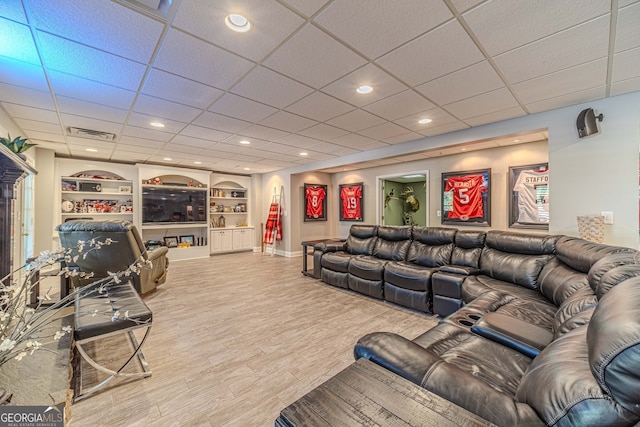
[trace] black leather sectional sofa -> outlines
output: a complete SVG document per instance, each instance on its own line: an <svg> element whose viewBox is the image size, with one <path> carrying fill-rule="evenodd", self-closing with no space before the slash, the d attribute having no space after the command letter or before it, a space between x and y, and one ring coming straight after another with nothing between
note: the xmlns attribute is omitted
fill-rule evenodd
<svg viewBox="0 0 640 427"><path fill-rule="evenodd" d="M494 423L503 426L534 425L583 426L632 425L640 421L640 276L640 254L634 249L596 244L572 237L525 234L498 231L474 232L436 228L387 227L355 225L344 245L316 245L315 272L325 282L421 310L441 310L447 314L438 325L411 341L393 333L378 332L361 338L355 346L355 359L364 357Z"/></svg>

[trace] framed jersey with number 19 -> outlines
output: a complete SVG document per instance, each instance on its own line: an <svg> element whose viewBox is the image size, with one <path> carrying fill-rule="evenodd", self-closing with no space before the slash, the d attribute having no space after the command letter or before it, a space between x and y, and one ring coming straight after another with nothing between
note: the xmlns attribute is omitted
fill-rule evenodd
<svg viewBox="0 0 640 427"><path fill-rule="evenodd" d="M442 224L485 226L490 226L491 212L490 202L491 198L490 188L491 174L491 169L482 169L480 170L442 173L442 203L441 220Z"/></svg>
<svg viewBox="0 0 640 427"><path fill-rule="evenodd" d="M350 184L343 184L339 185L340 207L340 221L363 221L363 182Z"/></svg>
<svg viewBox="0 0 640 427"><path fill-rule="evenodd" d="M309 184L304 183L304 221L327 221L327 185Z"/></svg>

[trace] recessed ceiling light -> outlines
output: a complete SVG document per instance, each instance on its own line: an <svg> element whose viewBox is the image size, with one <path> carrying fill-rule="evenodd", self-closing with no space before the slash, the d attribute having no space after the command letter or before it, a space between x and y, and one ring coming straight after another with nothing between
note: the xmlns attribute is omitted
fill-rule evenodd
<svg viewBox="0 0 640 427"><path fill-rule="evenodd" d="M247 145L251 144L249 143L251 142L246 140L242 140L241 139L240 144Z"/></svg>
<svg viewBox="0 0 640 427"><path fill-rule="evenodd" d="M168 161L174 160L173 159L169 157L165 157L164 159L163 157L163 160Z"/></svg>
<svg viewBox="0 0 640 427"><path fill-rule="evenodd" d="M427 124L432 122L432 119L425 118L418 120L418 123L423 124Z"/></svg>
<svg viewBox="0 0 640 427"><path fill-rule="evenodd" d="M302 156L306 156L309 154L306 152L300 152L299 155Z"/></svg>
<svg viewBox="0 0 640 427"><path fill-rule="evenodd" d="M200 161L194 161L194 164L199 165L203 163Z"/></svg>
<svg viewBox="0 0 640 427"><path fill-rule="evenodd" d="M154 127L160 128L164 128L166 126L163 123L159 122L150 122L150 125Z"/></svg>
<svg viewBox="0 0 640 427"><path fill-rule="evenodd" d="M461 151L463 151L463 152L467 150L466 148L462 148Z"/></svg>
<svg viewBox="0 0 640 427"><path fill-rule="evenodd" d="M252 170L250 169L252 168L247 167L242 168L246 171Z"/></svg>
<svg viewBox="0 0 640 427"><path fill-rule="evenodd" d="M374 89L370 86L366 85L362 85L356 89L357 93L362 94L367 94L372 92L373 90Z"/></svg>
<svg viewBox="0 0 640 427"><path fill-rule="evenodd" d="M225 23L232 31L239 32L246 32L250 30L251 24L248 19L241 15L237 14L231 14L225 17Z"/></svg>
<svg viewBox="0 0 640 427"><path fill-rule="evenodd" d="M520 142L520 140L519 139L515 139L515 140L512 141L514 142Z"/></svg>
<svg viewBox="0 0 640 427"><path fill-rule="evenodd" d="M86 151L91 152L98 152L98 150L93 148L86 148Z"/></svg>

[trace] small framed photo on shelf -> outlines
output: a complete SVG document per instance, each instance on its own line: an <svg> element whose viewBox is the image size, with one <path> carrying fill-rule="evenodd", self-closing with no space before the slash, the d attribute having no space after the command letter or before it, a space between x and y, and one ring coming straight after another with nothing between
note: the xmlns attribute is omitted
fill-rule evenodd
<svg viewBox="0 0 640 427"><path fill-rule="evenodd" d="M123 193L130 194L132 191L132 186L128 185L122 185L118 187L118 191L119 193Z"/></svg>
<svg viewBox="0 0 640 427"><path fill-rule="evenodd" d="M304 221L327 221L327 185L305 184L304 185Z"/></svg>
<svg viewBox="0 0 640 427"><path fill-rule="evenodd" d="M509 204L509 227L516 228L529 228L544 229L548 230L549 218L549 174L548 163L539 163L530 165L511 167L509 169L509 187L510 191Z"/></svg>
<svg viewBox="0 0 640 427"><path fill-rule="evenodd" d="M490 202L491 198L490 187L491 169L482 169L480 170L442 173L442 196L441 200L442 212L441 223L446 224L461 225L468 224L478 226L490 226Z"/></svg>
<svg viewBox="0 0 640 427"><path fill-rule="evenodd" d="M190 246L194 246L194 235L186 235L184 236L180 236L179 239L179 243L182 244L187 244Z"/></svg>
<svg viewBox="0 0 640 427"><path fill-rule="evenodd" d="M172 236L168 237L164 237L164 245L170 248L174 248L178 247L178 237L176 236Z"/></svg>
<svg viewBox="0 0 640 427"><path fill-rule="evenodd" d="M340 205L340 221L363 221L362 202L363 204L363 182L350 184L343 184L339 185Z"/></svg>
<svg viewBox="0 0 640 427"><path fill-rule="evenodd" d="M78 190L76 181L64 180L62 180L61 186L61 190L64 191L76 191Z"/></svg>

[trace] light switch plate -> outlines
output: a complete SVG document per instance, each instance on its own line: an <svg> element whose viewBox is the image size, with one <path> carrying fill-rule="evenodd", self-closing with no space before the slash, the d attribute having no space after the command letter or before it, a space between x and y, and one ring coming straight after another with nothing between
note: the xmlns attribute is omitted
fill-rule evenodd
<svg viewBox="0 0 640 427"><path fill-rule="evenodd" d="M607 224L613 224L614 222L613 215L614 215L613 211L603 211L602 210L601 215L604 216L604 223Z"/></svg>

